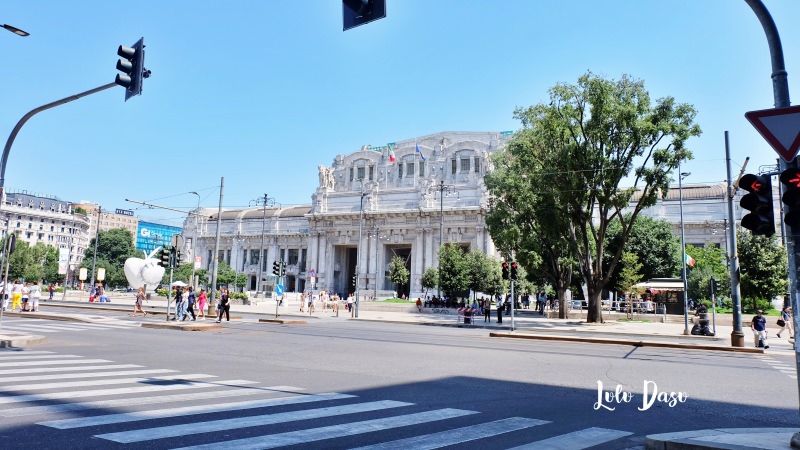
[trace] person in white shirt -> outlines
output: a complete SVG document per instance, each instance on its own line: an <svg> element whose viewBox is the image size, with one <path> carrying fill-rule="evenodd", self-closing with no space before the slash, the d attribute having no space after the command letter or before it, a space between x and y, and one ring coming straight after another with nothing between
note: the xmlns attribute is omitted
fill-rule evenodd
<svg viewBox="0 0 800 450"><path fill-rule="evenodd" d="M12 313L18 307L22 312L22 306L21 301L22 297L23 287L20 280L16 280L12 286L11 290L12 296L11 309Z"/></svg>
<svg viewBox="0 0 800 450"><path fill-rule="evenodd" d="M31 311L35 312L39 312L39 304L41 297L41 287L38 282L34 282L30 288L30 307Z"/></svg>

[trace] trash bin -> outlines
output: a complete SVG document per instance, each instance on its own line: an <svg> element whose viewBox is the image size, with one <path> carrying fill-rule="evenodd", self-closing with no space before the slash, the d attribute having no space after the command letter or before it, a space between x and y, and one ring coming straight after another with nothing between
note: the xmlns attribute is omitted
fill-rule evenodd
<svg viewBox="0 0 800 450"><path fill-rule="evenodd" d="M472 313L465 313L464 316L464 324L471 324L472 322Z"/></svg>

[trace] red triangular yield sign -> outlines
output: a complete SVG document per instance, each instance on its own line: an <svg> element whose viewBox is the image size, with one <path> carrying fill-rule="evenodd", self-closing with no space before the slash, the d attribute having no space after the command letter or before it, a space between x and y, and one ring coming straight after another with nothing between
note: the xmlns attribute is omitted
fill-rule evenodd
<svg viewBox="0 0 800 450"><path fill-rule="evenodd" d="M748 112L744 115L756 129L785 161L790 162L796 155L800 149L800 106L791 106L793 107L778 108Z"/></svg>

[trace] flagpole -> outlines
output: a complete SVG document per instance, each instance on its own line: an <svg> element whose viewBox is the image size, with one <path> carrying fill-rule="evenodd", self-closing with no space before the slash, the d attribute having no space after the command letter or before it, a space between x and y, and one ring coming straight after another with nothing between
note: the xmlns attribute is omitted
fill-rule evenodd
<svg viewBox="0 0 800 450"><path fill-rule="evenodd" d="M414 174L414 187L416 187L417 173L418 172L417 167L418 160L417 155L418 152L416 150L417 146L417 142L415 137L415 149L414 156L415 154Z"/></svg>
<svg viewBox="0 0 800 450"><path fill-rule="evenodd" d="M388 169L389 155L391 151L391 145L387 143L387 153L385 161L385 189L388 189L388 180L389 176Z"/></svg>

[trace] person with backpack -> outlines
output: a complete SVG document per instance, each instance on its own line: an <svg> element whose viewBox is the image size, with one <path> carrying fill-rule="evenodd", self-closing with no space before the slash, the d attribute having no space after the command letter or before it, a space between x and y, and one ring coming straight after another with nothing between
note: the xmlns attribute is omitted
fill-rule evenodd
<svg viewBox="0 0 800 450"><path fill-rule="evenodd" d="M174 291L175 309L175 314L172 320L173 321L183 320L185 317L185 304L183 296L182 288L180 286L176 286Z"/></svg>
<svg viewBox="0 0 800 450"><path fill-rule="evenodd" d="M192 321L196 321L196 315L194 311L194 307L196 299L196 296L191 285L188 288L188 293L186 302L186 306L188 313L190 313L192 317ZM184 316L185 318L185 313Z"/></svg>

